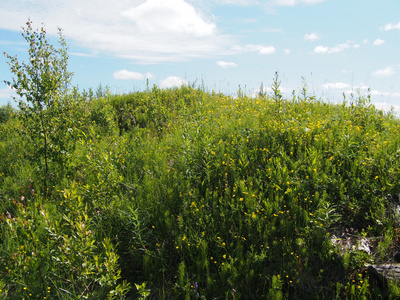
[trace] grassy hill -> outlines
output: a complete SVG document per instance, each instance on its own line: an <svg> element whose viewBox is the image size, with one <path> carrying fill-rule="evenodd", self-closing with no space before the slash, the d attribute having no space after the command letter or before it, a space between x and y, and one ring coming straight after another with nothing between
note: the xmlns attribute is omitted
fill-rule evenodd
<svg viewBox="0 0 400 300"><path fill-rule="evenodd" d="M21 111L6 107L0 108L0 295L5 299L137 299L360 299L378 299L386 296L399 297L400 288L392 282L382 289L376 280L363 271L366 264L388 262L399 249L399 220L395 214L400 192L399 175L400 123L398 119L375 109L368 97L356 96L339 105L320 102L308 96L306 91L289 99L283 99L276 85L273 95L250 98L240 93L237 98L188 86L177 89L162 90L156 87L149 91L113 96L101 91L95 96L75 90L54 108L47 124L48 148L48 172L44 171L44 147L39 128L31 127ZM346 238L354 247L343 247ZM369 247L360 248L361 241Z"/></svg>

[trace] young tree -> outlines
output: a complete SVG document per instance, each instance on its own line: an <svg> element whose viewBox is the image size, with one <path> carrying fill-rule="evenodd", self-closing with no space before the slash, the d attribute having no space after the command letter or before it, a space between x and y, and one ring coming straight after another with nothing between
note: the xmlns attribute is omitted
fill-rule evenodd
<svg viewBox="0 0 400 300"><path fill-rule="evenodd" d="M63 101L63 96L66 95L70 81L72 77L72 73L67 70L68 61L67 46L61 28L58 28L59 41L60 47L57 49L51 45L46 37L46 31L43 25L40 29L34 30L32 25L32 21L28 19L26 27L22 27L22 35L29 44L29 48L28 52L29 58L29 62L20 62L16 56L12 56L4 52L4 55L9 59L8 63L11 71L14 76L12 81L3 81L8 85L13 88L22 99L18 103L22 115L25 128L32 139L42 139L45 169L45 178L44 182L45 192L47 191L47 180L49 172L48 161L48 150L49 144L48 131L48 127L51 121L51 114L46 113Z"/></svg>

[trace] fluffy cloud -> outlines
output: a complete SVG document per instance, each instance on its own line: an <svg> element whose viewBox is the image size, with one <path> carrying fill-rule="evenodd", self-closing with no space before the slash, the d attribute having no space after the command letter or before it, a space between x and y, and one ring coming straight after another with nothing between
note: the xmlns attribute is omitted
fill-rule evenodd
<svg viewBox="0 0 400 300"><path fill-rule="evenodd" d="M144 78L143 74L136 72L129 71L125 69L114 72L113 75L114 79L121 80L140 80Z"/></svg>
<svg viewBox="0 0 400 300"><path fill-rule="evenodd" d="M160 81L160 87L163 88L168 88L179 87L187 84L187 81L180 78L181 77L174 76L170 76Z"/></svg>
<svg viewBox="0 0 400 300"><path fill-rule="evenodd" d="M192 35L198 37L205 37L212 36L216 30L216 25L203 19L196 11L194 7L182 0L171 0L167 1L163 0L148 0L137 7L133 7L121 13L122 16L125 16L132 20L140 31L151 34L172 34Z"/></svg>
<svg viewBox="0 0 400 300"><path fill-rule="evenodd" d="M248 44L249 45L241 46L236 46L232 49L234 49L234 51L243 52L255 52L261 55L267 55L275 53L276 51L275 47L271 46L256 45Z"/></svg>
<svg viewBox="0 0 400 300"><path fill-rule="evenodd" d="M310 34L305 34L304 39L306 40L313 41L317 40L321 38L319 34L318 36L318 34L314 32Z"/></svg>
<svg viewBox="0 0 400 300"><path fill-rule="evenodd" d="M339 44L332 47L323 46L321 45L314 48L314 52L317 53L325 53L330 54L342 52L347 49L349 48L353 48L356 49L360 47L360 45L356 44L352 41L348 41L345 43Z"/></svg>
<svg viewBox="0 0 400 300"><path fill-rule="evenodd" d="M399 29L400 31L400 22L396 23L398 24L389 23L385 25L382 28L381 26L381 30L388 31L395 29Z"/></svg>
<svg viewBox="0 0 400 300"><path fill-rule="evenodd" d="M38 3L37 1L14 0L12 6L2 1L0 5L2 16L0 20L0 28L19 31L21 24L25 24L27 16L31 17L35 27L41 26L38 22L45 22L48 34L56 34L57 25L63 28L65 36L80 46L87 49L89 53L82 53L78 55L97 55L127 58L143 63L155 63L173 61L184 61L192 58L228 54L232 46L231 36L219 34L212 16L207 16L197 9L187 1L181 0L171 0L167 1L159 0L121 0L111 2L107 0L89 1L72 0L64 1L42 0Z"/></svg>
<svg viewBox="0 0 400 300"><path fill-rule="evenodd" d="M395 74L396 73L393 66L388 66L382 69L377 70L372 73L373 76L382 78L387 77L389 77Z"/></svg>
<svg viewBox="0 0 400 300"><path fill-rule="evenodd" d="M224 68L236 67L238 66L237 64L233 62L217 61L216 64L221 67Z"/></svg>
<svg viewBox="0 0 400 300"><path fill-rule="evenodd" d="M373 43L374 46L379 46L385 43L385 41L381 39L376 39Z"/></svg>

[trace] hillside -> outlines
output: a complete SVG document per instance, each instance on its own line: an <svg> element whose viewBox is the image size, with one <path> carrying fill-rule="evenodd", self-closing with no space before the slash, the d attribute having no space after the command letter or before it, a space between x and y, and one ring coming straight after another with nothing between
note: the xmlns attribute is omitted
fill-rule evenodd
<svg viewBox="0 0 400 300"><path fill-rule="evenodd" d="M395 252L399 250L399 221L395 209L399 203L400 123L398 119L375 109L368 97L356 96L339 105L326 103L309 96L306 92L283 100L276 82L274 94L251 98L241 94L236 98L190 86L165 90L155 87L147 91L123 95L111 95L100 88L96 94L74 90L55 105L44 110L47 132L41 132L39 118L8 107L0 108L0 231L0 294L3 299L137 299L356 299L360 298L375 299L386 296L399 297L400 289L394 281L382 288L377 280L363 271L366 265L390 262ZM49 141L45 150L43 139L45 133ZM346 247L346 240L355 247Z"/></svg>

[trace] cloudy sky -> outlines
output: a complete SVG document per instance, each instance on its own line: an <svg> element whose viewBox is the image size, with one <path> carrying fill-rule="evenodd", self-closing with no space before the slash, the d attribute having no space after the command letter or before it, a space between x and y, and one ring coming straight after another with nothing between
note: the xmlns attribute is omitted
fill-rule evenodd
<svg viewBox="0 0 400 300"><path fill-rule="evenodd" d="M302 86L302 77L306 80L310 93L325 100L334 102L343 100L343 93L360 92L365 95L370 88L373 102L381 106L400 105L400 1L396 0L163 0L13 0L11 6L9 0L0 0L0 51L26 59L27 44L19 33L29 17L34 23L34 27L40 27L43 22L49 36L56 36L57 26L62 28L70 49L69 69L74 72L73 84L81 89L96 88L99 84L108 85L113 93L126 93L145 89L147 80L150 84L165 88L187 83L234 95L240 86L247 94L257 93L262 83L266 89L273 83L274 72L278 71L282 84L282 90L289 96L293 90L299 91ZM2 81L12 79L5 57L0 55L0 105L5 104L11 99L12 92Z"/></svg>

